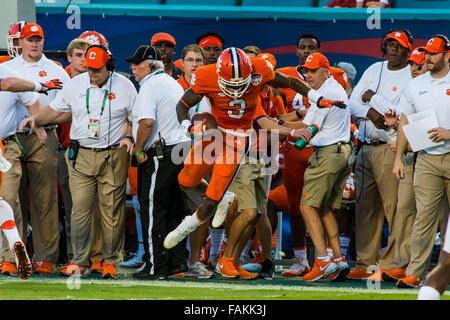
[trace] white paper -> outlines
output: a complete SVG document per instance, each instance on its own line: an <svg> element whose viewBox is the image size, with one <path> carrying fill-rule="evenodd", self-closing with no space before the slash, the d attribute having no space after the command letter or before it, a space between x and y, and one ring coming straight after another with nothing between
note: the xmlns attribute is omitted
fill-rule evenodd
<svg viewBox="0 0 450 320"><path fill-rule="evenodd" d="M444 144L444 141L437 142L433 142L429 137L431 134L427 132L429 130L433 128L439 127L439 125L436 114L434 110L425 111L410 115L408 117L409 124L404 126L403 127L406 137L413 151L416 152L428 148L432 148Z"/></svg>

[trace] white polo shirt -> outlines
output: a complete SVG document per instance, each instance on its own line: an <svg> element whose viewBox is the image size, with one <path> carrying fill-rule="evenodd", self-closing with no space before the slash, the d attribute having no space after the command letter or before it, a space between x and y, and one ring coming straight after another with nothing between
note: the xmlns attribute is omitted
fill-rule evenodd
<svg viewBox="0 0 450 320"><path fill-rule="evenodd" d="M18 104L29 106L35 103L38 99L38 94L33 92L27 92L17 93L4 91L0 91L0 139L4 139L16 133L17 125L16 117ZM21 78L20 74L4 66L4 64L0 64L0 78L13 77Z"/></svg>
<svg viewBox="0 0 450 320"><path fill-rule="evenodd" d="M125 77L117 73L113 73L106 83L100 88L91 84L88 72L85 72L69 80L65 85L58 96L50 103L50 107L59 112L72 112L72 121L70 133L70 139L79 141L81 146L95 148L102 148L118 144L126 136L127 120L131 121L131 113L136 95L136 90L132 82ZM98 138L90 138L88 135L88 128L90 119L100 119ZM86 96L89 89L89 97ZM89 103L89 113L87 106Z"/></svg>
<svg viewBox="0 0 450 320"><path fill-rule="evenodd" d="M426 72L425 74L421 75L410 81L400 101L399 109L401 113L405 114L406 116L426 110L435 110L439 125L441 127L450 131L450 72L443 78L436 79L431 76L430 72ZM445 154L450 152L450 141L448 140L442 145L426 149L424 151L430 154L438 155Z"/></svg>
<svg viewBox="0 0 450 320"><path fill-rule="evenodd" d="M20 77L33 82L46 82L53 79L59 79L64 85L70 78L65 70L54 62L49 60L43 53L39 61L31 63L25 61L21 55L4 63L3 65L14 70L20 74ZM47 95L43 94L38 94L41 105L43 107L47 106L56 96L60 90L50 90ZM28 109L23 104L19 104L17 112L17 128L21 121L21 120L29 116Z"/></svg>
<svg viewBox="0 0 450 320"><path fill-rule="evenodd" d="M315 103L309 101L311 105L303 121L306 125L317 124L319 128L318 133L310 140L309 144L313 146L326 146L341 142L349 142L350 138L350 112L349 108L341 109L337 107L319 109ZM344 101L344 103L348 105L348 100L346 92L340 84L332 77L329 77L317 91L321 95L327 99L338 101Z"/></svg>
<svg viewBox="0 0 450 320"><path fill-rule="evenodd" d="M177 144L183 141L189 140L181 127L177 117L176 106L180 99L184 95L184 91L180 84L170 76L166 74L163 70L158 70L150 74L140 81L140 90L135 102L133 109L133 134L135 141L137 138L137 132L140 120L145 119L153 119L155 122L152 133L145 145L144 150L147 151L155 141L159 140L159 133L168 146Z"/></svg>
<svg viewBox="0 0 450 320"><path fill-rule="evenodd" d="M399 70L389 70L387 61L378 62L370 66L364 73L358 83L353 90L349 100L351 115L362 119L359 125L359 134L357 138L361 141L369 142L374 139L383 140L380 135L376 132L376 128L372 121L367 118L367 113L370 108L373 108L384 116L385 112L390 109L398 111L398 106L402 92L412 78L409 65ZM367 104L362 101L362 96L369 88L377 93L371 99ZM388 134L395 140L396 136L396 132L392 129Z"/></svg>

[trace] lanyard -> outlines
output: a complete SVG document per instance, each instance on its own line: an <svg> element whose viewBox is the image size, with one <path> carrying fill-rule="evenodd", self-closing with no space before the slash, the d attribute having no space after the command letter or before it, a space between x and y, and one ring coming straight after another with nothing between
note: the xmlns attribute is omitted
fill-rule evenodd
<svg viewBox="0 0 450 320"><path fill-rule="evenodd" d="M105 106L106 99L108 94L108 90L106 90L105 93L102 103L101 111L100 115L100 119L103 113ZM88 114L89 115L90 115L89 104L89 90L92 88L88 88L86 92L86 106Z"/></svg>

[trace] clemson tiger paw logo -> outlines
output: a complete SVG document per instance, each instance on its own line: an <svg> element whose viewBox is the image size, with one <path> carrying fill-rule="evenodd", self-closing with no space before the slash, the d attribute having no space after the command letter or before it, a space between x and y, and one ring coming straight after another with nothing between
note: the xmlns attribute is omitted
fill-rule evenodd
<svg viewBox="0 0 450 320"><path fill-rule="evenodd" d="M114 93L108 93L107 97L109 101L110 100L114 100L116 97Z"/></svg>
<svg viewBox="0 0 450 320"><path fill-rule="evenodd" d="M42 71L39 72L39 76L42 77L46 77L47 76L47 72L42 70Z"/></svg>

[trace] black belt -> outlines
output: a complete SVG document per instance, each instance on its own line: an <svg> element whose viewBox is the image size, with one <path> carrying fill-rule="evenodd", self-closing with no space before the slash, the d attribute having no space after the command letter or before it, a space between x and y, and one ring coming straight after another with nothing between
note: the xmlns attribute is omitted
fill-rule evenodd
<svg viewBox="0 0 450 320"><path fill-rule="evenodd" d="M382 145L387 143L386 141L378 140L372 140L370 143L366 142L359 141L362 145L366 145L377 146Z"/></svg>
<svg viewBox="0 0 450 320"><path fill-rule="evenodd" d="M115 148L120 145L118 144L114 144L116 145L112 145L104 148L99 148L85 147L80 145L80 148L83 149L90 150L96 152L100 152L114 149Z"/></svg>
<svg viewBox="0 0 450 320"><path fill-rule="evenodd" d="M10 141L13 141L15 136L15 134L12 135L2 140L2 142L4 145Z"/></svg>

